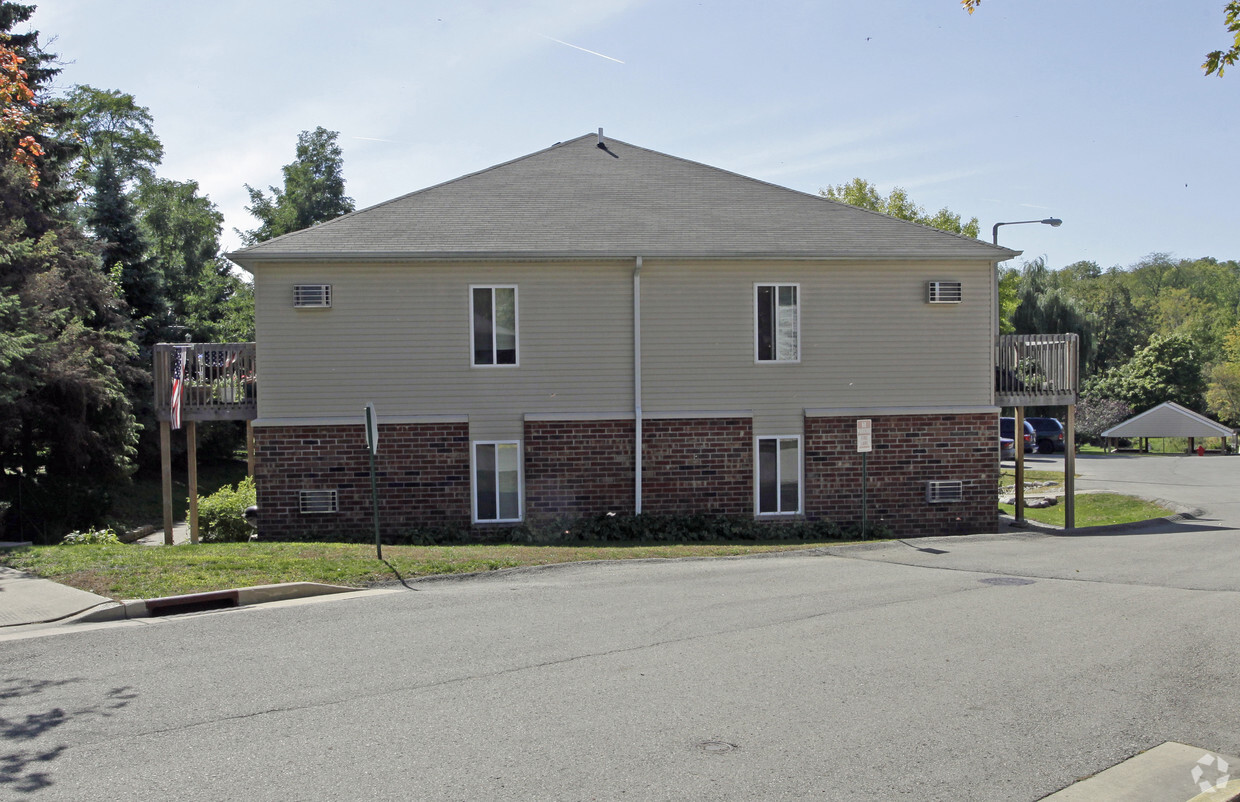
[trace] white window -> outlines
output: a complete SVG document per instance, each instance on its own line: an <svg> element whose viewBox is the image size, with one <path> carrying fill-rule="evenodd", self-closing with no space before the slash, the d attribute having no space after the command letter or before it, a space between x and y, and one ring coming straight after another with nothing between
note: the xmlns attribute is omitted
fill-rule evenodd
<svg viewBox="0 0 1240 802"><path fill-rule="evenodd" d="M756 479L757 511L759 515L796 514L801 512L801 464L799 436L756 437Z"/></svg>
<svg viewBox="0 0 1240 802"><path fill-rule="evenodd" d="M756 362L787 362L794 363L799 361L799 284L756 284L755 288Z"/></svg>
<svg viewBox="0 0 1240 802"><path fill-rule="evenodd" d="M471 296L470 300L472 364L476 366L518 365L517 306L517 288L513 286L471 286Z"/></svg>
<svg viewBox="0 0 1240 802"><path fill-rule="evenodd" d="M474 442L474 522L516 522L522 520L521 477L521 441L497 441L493 442Z"/></svg>

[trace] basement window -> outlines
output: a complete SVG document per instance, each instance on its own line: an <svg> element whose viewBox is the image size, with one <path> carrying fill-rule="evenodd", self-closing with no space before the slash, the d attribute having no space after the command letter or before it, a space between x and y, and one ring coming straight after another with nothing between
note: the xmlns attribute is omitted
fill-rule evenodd
<svg viewBox="0 0 1240 802"><path fill-rule="evenodd" d="M522 518L521 475L521 441L496 441L492 442L474 442L474 521L480 523L519 522Z"/></svg>
<svg viewBox="0 0 1240 802"><path fill-rule="evenodd" d="M787 515L801 513L801 480L800 437L796 436L756 437L756 508L759 515Z"/></svg>

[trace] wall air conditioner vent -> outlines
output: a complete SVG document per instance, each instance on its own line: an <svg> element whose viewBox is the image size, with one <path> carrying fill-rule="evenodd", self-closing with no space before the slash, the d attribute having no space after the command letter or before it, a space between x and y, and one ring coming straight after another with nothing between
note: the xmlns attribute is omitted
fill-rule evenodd
<svg viewBox="0 0 1240 802"><path fill-rule="evenodd" d="M963 501L963 482L959 480L932 480L927 483L926 494L927 503L946 503Z"/></svg>
<svg viewBox="0 0 1240 802"><path fill-rule="evenodd" d="M929 281L927 285L927 303L937 304L962 303L962 283L958 281Z"/></svg>
<svg viewBox="0 0 1240 802"><path fill-rule="evenodd" d="M331 291L333 287L329 284L300 284L294 286L293 304L294 308L330 308L332 304Z"/></svg>
<svg viewBox="0 0 1240 802"><path fill-rule="evenodd" d="M303 514L321 514L338 512L338 506L337 489L329 490L299 490L299 511Z"/></svg>

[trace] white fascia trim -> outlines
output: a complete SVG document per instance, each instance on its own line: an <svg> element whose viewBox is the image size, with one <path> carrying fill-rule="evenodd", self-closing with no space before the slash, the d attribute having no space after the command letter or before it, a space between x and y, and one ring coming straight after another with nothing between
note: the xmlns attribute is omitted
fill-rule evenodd
<svg viewBox="0 0 1240 802"><path fill-rule="evenodd" d="M307 418L258 418L251 422L254 427L324 426L352 426L364 424L365 420L364 413L356 416L342 416ZM429 415L383 416L379 420L379 425L399 424L469 423L468 415L451 414Z"/></svg>
<svg viewBox="0 0 1240 802"><path fill-rule="evenodd" d="M697 410L695 411L673 411L643 412L642 416L644 420L659 419L686 419L753 418L753 410Z"/></svg>
<svg viewBox="0 0 1240 802"><path fill-rule="evenodd" d="M626 412L589 412L573 413L569 412L561 413L528 413L523 416L524 421L531 422L585 421L634 420L635 416L634 411Z"/></svg>
<svg viewBox="0 0 1240 802"><path fill-rule="evenodd" d="M870 416L927 415L966 414L998 414L1000 410L998 406L984 405L968 406L910 407L865 407L843 408L804 408L804 417L837 417Z"/></svg>

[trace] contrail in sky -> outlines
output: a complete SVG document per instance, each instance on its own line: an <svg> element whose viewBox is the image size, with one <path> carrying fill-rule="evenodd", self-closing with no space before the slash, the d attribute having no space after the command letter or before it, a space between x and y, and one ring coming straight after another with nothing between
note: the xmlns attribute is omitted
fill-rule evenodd
<svg viewBox="0 0 1240 802"><path fill-rule="evenodd" d="M588 53L610 60L617 63L624 64L624 61L585 48L547 36L539 34L542 38Z"/></svg>

